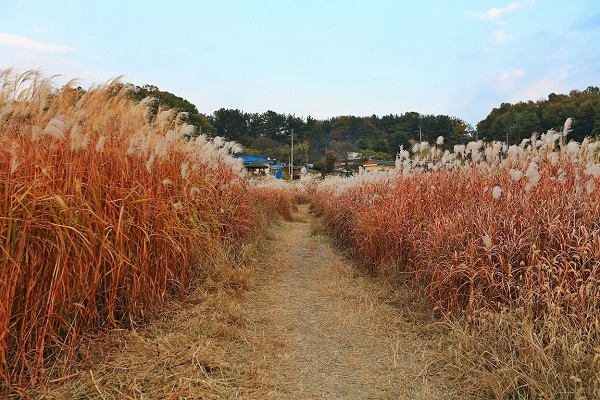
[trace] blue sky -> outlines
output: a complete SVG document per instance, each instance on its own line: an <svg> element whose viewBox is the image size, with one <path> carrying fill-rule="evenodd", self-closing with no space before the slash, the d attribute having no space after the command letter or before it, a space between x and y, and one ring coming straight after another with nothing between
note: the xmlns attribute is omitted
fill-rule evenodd
<svg viewBox="0 0 600 400"><path fill-rule="evenodd" d="M151 84L189 100L203 113L211 113L220 108L236 108L248 112L273 111L323 119L341 115L361 116L395 114L413 111L425 114L442 114L459 117L474 125L502 103L544 99L551 93L567 93L571 90L600 85L600 2L596 0L479 0L289 0L220 1L64 0L15 0L3 4L0 16L0 68L40 69L47 75L63 75L55 81L60 84L77 77L84 88L122 75L124 80L138 85Z"/></svg>

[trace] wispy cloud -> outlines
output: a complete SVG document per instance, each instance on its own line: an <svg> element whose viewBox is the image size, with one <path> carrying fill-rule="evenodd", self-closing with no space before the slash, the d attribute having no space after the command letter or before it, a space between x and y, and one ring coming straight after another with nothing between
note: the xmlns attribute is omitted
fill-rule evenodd
<svg viewBox="0 0 600 400"><path fill-rule="evenodd" d="M572 84L568 82L572 65L548 71L544 74L540 72L540 74L535 76L532 74L529 79L525 79L519 82L518 86L512 87L511 94L511 101L515 102L520 101L545 99L550 93L554 92L559 93L567 91L573 88Z"/></svg>
<svg viewBox="0 0 600 400"><path fill-rule="evenodd" d="M5 33L0 32L0 46L8 46L24 48L26 49L47 52L65 52L74 51L75 49L69 46L63 45L50 44L34 41L25 37L11 34Z"/></svg>
<svg viewBox="0 0 600 400"><path fill-rule="evenodd" d="M509 71L502 72L499 76L499 80L502 81L507 81L516 79L524 77L526 75L524 71L520 70Z"/></svg>
<svg viewBox="0 0 600 400"><path fill-rule="evenodd" d="M494 85L496 92L506 94L517 92L523 84L522 79L527 75L523 70L514 70L512 71L505 71L496 76Z"/></svg>
<svg viewBox="0 0 600 400"><path fill-rule="evenodd" d="M503 43L508 41L515 40L518 38L518 34L508 33L504 30L499 30L495 32L493 36L495 41L498 43Z"/></svg>
<svg viewBox="0 0 600 400"><path fill-rule="evenodd" d="M574 64L570 64L562 69L560 72L560 79L563 80L569 78L574 67Z"/></svg>
<svg viewBox="0 0 600 400"><path fill-rule="evenodd" d="M502 8L492 8L485 12L474 13L475 15L482 19L491 20L495 20L508 12L515 10L521 7L520 3L513 2Z"/></svg>
<svg viewBox="0 0 600 400"><path fill-rule="evenodd" d="M519 96L521 100L526 99L533 100L537 100L546 98L550 93L556 91L561 91L558 87L558 82L554 80L549 77L544 77L532 82L522 90Z"/></svg>

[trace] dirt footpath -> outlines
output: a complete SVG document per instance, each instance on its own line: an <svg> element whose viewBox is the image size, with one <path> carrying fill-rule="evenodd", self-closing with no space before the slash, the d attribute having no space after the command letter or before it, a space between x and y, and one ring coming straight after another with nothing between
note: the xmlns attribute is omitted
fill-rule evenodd
<svg viewBox="0 0 600 400"><path fill-rule="evenodd" d="M390 299L376 283L353 273L348 261L332 248L327 237L313 233L315 222L305 205L296 217L296 222L282 224L273 235L275 242L272 254L263 261L270 265L263 270L258 286L244 307L252 324L252 336L248 339L254 346L250 360L262 369L271 390L267 397L278 399L379 399L448 398L450 394L443 394L431 379L429 364L436 335L425 327L424 316L410 310L400 311L385 301ZM410 307L411 299L395 297L404 306Z"/></svg>
<svg viewBox="0 0 600 400"><path fill-rule="evenodd" d="M105 343L91 341L68 379L59 378L49 390L29 394L28 398L59 399L234 399L455 399L439 373L440 365L435 362L443 330L432 318L429 310L414 300L407 289L392 290L384 284L361 274L331 245L329 237L319 234L319 225L306 206L301 207L293 222L281 222L270 232L264 251L255 255L257 269L245 271L243 267L231 269L231 275L218 282L208 282L184 299L172 302L159 319L136 330L115 331Z"/></svg>

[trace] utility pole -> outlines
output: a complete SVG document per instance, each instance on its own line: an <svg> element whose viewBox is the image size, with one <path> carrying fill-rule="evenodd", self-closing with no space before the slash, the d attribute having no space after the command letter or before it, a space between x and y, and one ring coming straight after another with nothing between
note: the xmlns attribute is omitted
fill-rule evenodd
<svg viewBox="0 0 600 400"><path fill-rule="evenodd" d="M422 141L422 134L421 125L419 125L419 145ZM416 133L416 131L412 131L415 133Z"/></svg>
<svg viewBox="0 0 600 400"><path fill-rule="evenodd" d="M419 125L419 145L422 141L422 134L421 125ZM412 131L415 133L418 131Z"/></svg>
<svg viewBox="0 0 600 400"><path fill-rule="evenodd" d="M291 132L291 174L290 173L292 182L294 179L294 131L292 127Z"/></svg>

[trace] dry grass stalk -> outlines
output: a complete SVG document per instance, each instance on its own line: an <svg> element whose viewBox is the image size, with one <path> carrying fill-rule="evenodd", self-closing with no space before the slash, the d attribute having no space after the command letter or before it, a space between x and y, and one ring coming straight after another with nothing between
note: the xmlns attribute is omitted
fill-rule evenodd
<svg viewBox="0 0 600 400"><path fill-rule="evenodd" d="M405 274L453 325L459 329L462 346L454 356L462 361L469 359L474 368L468 372L474 391L501 397L548 398L598 397L600 380L600 323L600 227L597 222L600 206L597 180L600 176L596 143L558 143L568 132L561 134L551 131L539 139L535 136L521 146L474 143L454 154L445 153L440 159L423 163L417 158L409 162L401 157L398 162L399 173L326 182L313 197L314 207L340 242L359 260L375 273L392 272Z"/></svg>
<svg viewBox="0 0 600 400"><path fill-rule="evenodd" d="M5 392L70 375L68 364L60 360L75 354L82 335L122 326L133 326L151 316L156 307L178 292L186 290L197 277L208 277L213 265L231 265L251 232L257 227L256 208L251 202L251 189L241 177L241 163L228 155L235 145L201 136L185 142L181 138L191 129L170 110L160 110L155 118L148 111L149 99L138 103L131 101L128 93L132 88L116 80L87 90L75 89L73 82L58 89L38 71L20 73L6 69L0 72L0 313L0 391ZM266 198L263 207L272 207Z"/></svg>

